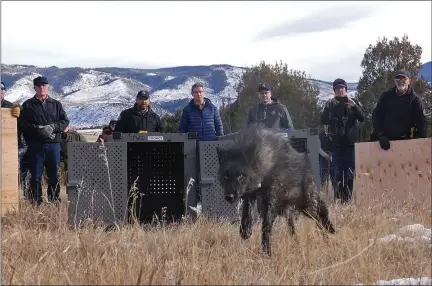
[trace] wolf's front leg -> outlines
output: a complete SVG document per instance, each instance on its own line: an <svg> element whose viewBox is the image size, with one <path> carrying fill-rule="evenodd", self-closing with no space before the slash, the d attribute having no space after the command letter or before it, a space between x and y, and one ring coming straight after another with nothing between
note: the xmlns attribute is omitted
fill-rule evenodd
<svg viewBox="0 0 432 286"><path fill-rule="evenodd" d="M244 199L243 197L242 208L242 212L240 230L240 234L243 239L249 239L252 234L252 219L253 221L252 214L252 205L254 201L250 198L246 197Z"/></svg>
<svg viewBox="0 0 432 286"><path fill-rule="evenodd" d="M263 198L262 201L262 247L265 253L271 256L271 233L273 224L276 217L275 215L274 206L269 198Z"/></svg>

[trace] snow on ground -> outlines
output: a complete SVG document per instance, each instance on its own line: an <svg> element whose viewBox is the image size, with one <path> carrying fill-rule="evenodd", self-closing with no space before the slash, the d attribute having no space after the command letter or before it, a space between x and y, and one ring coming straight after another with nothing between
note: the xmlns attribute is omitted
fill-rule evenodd
<svg viewBox="0 0 432 286"><path fill-rule="evenodd" d="M401 278L389 280L381 280L374 283L371 285L432 285L432 279L431 277L427 277L413 278L409 277L411 278ZM366 285L364 284L354 284L357 285Z"/></svg>
<svg viewBox="0 0 432 286"><path fill-rule="evenodd" d="M431 229L426 228L420 224L412 224L414 225L409 225L401 228L397 230L396 234L390 234L380 238L376 241L383 243L395 241L402 242L419 242L432 243L432 234Z"/></svg>
<svg viewBox="0 0 432 286"><path fill-rule="evenodd" d="M16 102L21 104L21 103L30 98L34 96L35 92L33 84L33 79L39 76L41 76L41 74L35 73L31 73L31 74L24 76L15 82L12 86L8 88L5 94L5 99L11 102L16 103Z"/></svg>
<svg viewBox="0 0 432 286"><path fill-rule="evenodd" d="M92 70L88 70L90 71L80 73L77 80L76 80L68 85L63 86L61 91L65 94L73 92L78 90L89 89L98 86L116 78L110 74L102 72Z"/></svg>
<svg viewBox="0 0 432 286"><path fill-rule="evenodd" d="M419 278L404 278L388 280L381 280L376 282L375 284L378 285L432 285L432 278L430 277L423 277Z"/></svg>
<svg viewBox="0 0 432 286"><path fill-rule="evenodd" d="M189 77L183 84L179 85L174 89L163 89L155 91L151 96L153 102L163 102L181 99L187 98L191 98L191 87L194 83L199 82L203 83L206 86L208 86L208 83L200 78L196 77ZM213 90L206 87L206 96L209 94L213 94Z"/></svg>

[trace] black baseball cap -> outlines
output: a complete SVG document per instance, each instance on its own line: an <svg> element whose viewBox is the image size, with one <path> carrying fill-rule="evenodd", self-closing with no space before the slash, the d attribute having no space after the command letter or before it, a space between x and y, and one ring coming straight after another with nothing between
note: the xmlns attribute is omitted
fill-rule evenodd
<svg viewBox="0 0 432 286"><path fill-rule="evenodd" d="M47 78L42 76L38 76L40 77L36 77L33 81L33 84L39 86L45 84L49 84Z"/></svg>
<svg viewBox="0 0 432 286"><path fill-rule="evenodd" d="M138 92L136 96L137 99L148 99L149 97L149 92L144 90L142 90Z"/></svg>
<svg viewBox="0 0 432 286"><path fill-rule="evenodd" d="M401 76L405 77L410 78L410 75L408 71L404 69L401 69L397 71L395 77Z"/></svg>
<svg viewBox="0 0 432 286"><path fill-rule="evenodd" d="M271 91L271 86L267 83L261 83L260 85L259 83L258 89L259 93L261 91L267 90L265 91Z"/></svg>

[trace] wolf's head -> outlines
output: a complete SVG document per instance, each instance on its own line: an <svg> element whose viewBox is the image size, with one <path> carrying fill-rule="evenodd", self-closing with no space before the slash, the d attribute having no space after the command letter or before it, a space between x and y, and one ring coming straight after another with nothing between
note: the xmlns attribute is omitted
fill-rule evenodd
<svg viewBox="0 0 432 286"><path fill-rule="evenodd" d="M255 191L260 186L262 178L255 168L254 164L251 164L251 158L253 158L253 154L249 154L248 150L242 150L238 148L230 148L226 149L221 147L216 148L219 161L219 169L218 178L221 185L224 190L225 199L230 203L236 203L239 199L249 192Z"/></svg>

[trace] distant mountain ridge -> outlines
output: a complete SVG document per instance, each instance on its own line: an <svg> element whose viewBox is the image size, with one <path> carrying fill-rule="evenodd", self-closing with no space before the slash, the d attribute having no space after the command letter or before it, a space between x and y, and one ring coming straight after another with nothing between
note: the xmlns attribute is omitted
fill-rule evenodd
<svg viewBox="0 0 432 286"><path fill-rule="evenodd" d="M71 121L71 126L81 128L106 124L113 118L117 118L121 111L132 106L137 92L141 90L147 90L151 93L152 108L162 116L167 113L172 113L186 105L191 98L190 89L194 82L202 82L206 87L206 96L211 99L213 103L220 107L224 99L233 101L238 97L234 87L241 79L245 68L222 64L206 66L184 66L156 69L143 69L110 67L96 68L81 68L77 67L59 68L54 66L45 68L29 65L11 65L1 64L1 77L8 88L5 98L11 101L20 103L33 96L34 92L32 82L33 78L42 75L46 76L50 82L50 95L62 102ZM315 79L309 80L320 89L319 101L323 102L333 94L332 83ZM348 83L349 93L354 94L357 88L357 83ZM429 71L422 69L423 74L430 77L430 63L428 63Z"/></svg>

